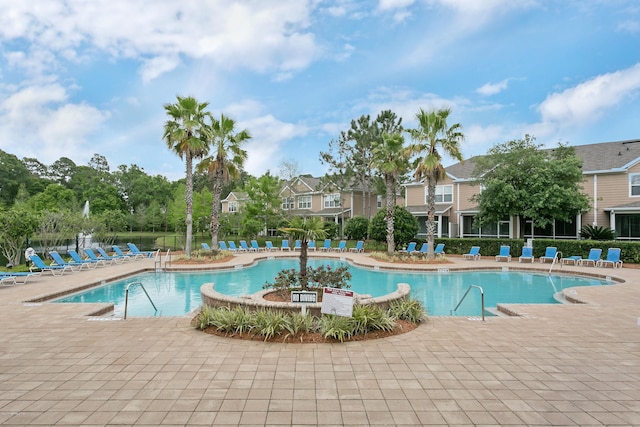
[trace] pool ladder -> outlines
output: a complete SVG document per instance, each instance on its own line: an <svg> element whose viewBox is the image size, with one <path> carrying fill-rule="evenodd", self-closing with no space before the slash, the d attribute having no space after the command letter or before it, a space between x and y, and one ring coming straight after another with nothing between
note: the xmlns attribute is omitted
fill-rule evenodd
<svg viewBox="0 0 640 427"><path fill-rule="evenodd" d="M155 260L155 270L156 272L160 272L163 270L162 265L162 256L159 248L156 253ZM164 267L165 269L171 264L170 249L167 249L167 250Z"/></svg>
<svg viewBox="0 0 640 427"><path fill-rule="evenodd" d="M555 255L549 270L548 274L550 275L553 268L556 263L556 261L561 260L563 256L561 251L557 251ZM559 263L559 264L562 269L562 262Z"/></svg>
<svg viewBox="0 0 640 427"><path fill-rule="evenodd" d="M484 323L485 319L485 312L484 297L484 293L483 288L477 285L470 285L454 309L450 311L451 316L456 310L457 310L472 288L476 288L480 291L481 297L481 306L482 320Z"/></svg>
<svg viewBox="0 0 640 427"><path fill-rule="evenodd" d="M124 320L126 320L127 316L128 301L129 289L130 287L135 285L139 285L143 290L153 307L156 313L158 311L157 307L155 305L149 295L144 286L141 282L133 282L128 284L127 285L125 291L125 299L124 316Z"/></svg>

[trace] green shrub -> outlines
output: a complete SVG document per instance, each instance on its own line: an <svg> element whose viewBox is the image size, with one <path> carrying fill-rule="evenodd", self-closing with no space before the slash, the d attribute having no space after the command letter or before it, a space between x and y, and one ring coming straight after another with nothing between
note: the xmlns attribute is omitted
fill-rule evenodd
<svg viewBox="0 0 640 427"><path fill-rule="evenodd" d="M300 333L305 333L316 332L318 329L318 324L319 320L315 317L309 315L305 316L298 312L290 314L289 323L287 329L291 335L296 335Z"/></svg>
<svg viewBox="0 0 640 427"><path fill-rule="evenodd" d="M353 240L362 240L366 239L369 225L369 221L366 217L360 216L356 216L346 221L344 232L347 238Z"/></svg>
<svg viewBox="0 0 640 427"><path fill-rule="evenodd" d="M392 301L389 306L389 314L393 319L409 321L415 323L420 323L427 313L421 302L416 299L404 298L406 299L396 300Z"/></svg>
<svg viewBox="0 0 640 427"><path fill-rule="evenodd" d="M343 289L349 289L351 286L349 282L352 274L348 271L349 267L345 265L334 268L328 265L322 265L316 268L307 267L308 289L319 289L325 287L331 287ZM284 296L287 291L301 288L298 271L294 268L290 269L282 270L278 273L273 283L267 282L263 285L263 289L272 289Z"/></svg>
<svg viewBox="0 0 640 427"><path fill-rule="evenodd" d="M371 331L381 330L384 331L390 331L394 329L395 325L393 320L387 311L382 309L376 305L356 305L353 310L353 322L355 323L354 334L360 334L364 335Z"/></svg>
<svg viewBox="0 0 640 427"><path fill-rule="evenodd" d="M252 329L253 325L252 313L244 307L236 307L232 309L227 307L219 307L213 312L210 325L216 327L219 331L227 333L239 333L248 332Z"/></svg>
<svg viewBox="0 0 640 427"><path fill-rule="evenodd" d="M199 329L203 330L212 325L213 325L213 320L216 314L215 311L218 309L208 306L204 306L201 310L197 317L196 321Z"/></svg>
<svg viewBox="0 0 640 427"><path fill-rule="evenodd" d="M324 222L323 223L323 229L326 235L326 238L333 239L337 237L338 236L339 226L337 223L330 221L326 221Z"/></svg>
<svg viewBox="0 0 640 427"><path fill-rule="evenodd" d="M414 239L419 230L419 225L417 219L405 208L397 205L394 209L394 239L396 246L401 247ZM375 216L371 219L369 227L369 234L371 238L380 242L386 241L386 210L383 209L377 212Z"/></svg>
<svg viewBox="0 0 640 427"><path fill-rule="evenodd" d="M588 239L601 241L612 240L615 238L615 233L611 228L600 226L594 226L589 224L582 227L580 231L580 236L584 239Z"/></svg>
<svg viewBox="0 0 640 427"><path fill-rule="evenodd" d="M259 310L254 313L254 327L253 329L257 335L263 336L265 341L275 336L279 335L288 330L290 326L290 322L288 314L267 309L265 310Z"/></svg>
<svg viewBox="0 0 640 427"><path fill-rule="evenodd" d="M326 338L330 338L335 339L341 342L353 336L355 327L352 318L345 317L334 315L325 315L320 318L320 333Z"/></svg>

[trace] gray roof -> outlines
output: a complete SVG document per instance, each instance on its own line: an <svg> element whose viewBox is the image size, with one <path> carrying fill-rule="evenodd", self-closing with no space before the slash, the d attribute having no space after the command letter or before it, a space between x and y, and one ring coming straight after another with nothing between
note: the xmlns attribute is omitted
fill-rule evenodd
<svg viewBox="0 0 640 427"><path fill-rule="evenodd" d="M622 171L640 161L640 139L582 145L573 146L575 150L576 155L582 159L583 165L582 169L584 173L601 172L599 173ZM464 161L450 166L445 169L447 173L453 180L463 180L472 178L475 167L475 160L480 156L476 156ZM547 151L554 151L553 147Z"/></svg>

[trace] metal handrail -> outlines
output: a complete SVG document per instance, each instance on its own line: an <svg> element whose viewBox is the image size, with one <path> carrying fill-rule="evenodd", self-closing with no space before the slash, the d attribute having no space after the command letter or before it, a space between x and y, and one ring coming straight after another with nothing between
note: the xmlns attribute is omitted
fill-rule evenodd
<svg viewBox="0 0 640 427"><path fill-rule="evenodd" d="M145 288L141 282L133 282L128 284L127 285L125 291L125 301L124 316L124 320L126 320L127 316L129 288L134 285L139 285L143 290L156 312L158 311L157 307L156 307Z"/></svg>
<svg viewBox="0 0 640 427"><path fill-rule="evenodd" d="M457 311L457 310L472 288L476 288L480 290L481 296L482 321L484 322L485 320L485 314L484 297L484 293L483 288L477 285L470 285L454 309L450 311L450 314L453 315L453 312Z"/></svg>
<svg viewBox="0 0 640 427"><path fill-rule="evenodd" d="M554 265L555 265L557 260L562 258L562 253L561 251L557 251L555 255L548 273L550 275ZM562 262L560 262L560 265L562 269Z"/></svg>
<svg viewBox="0 0 640 427"><path fill-rule="evenodd" d="M171 265L171 258L170 254L171 248L167 249L165 263L165 269Z"/></svg>

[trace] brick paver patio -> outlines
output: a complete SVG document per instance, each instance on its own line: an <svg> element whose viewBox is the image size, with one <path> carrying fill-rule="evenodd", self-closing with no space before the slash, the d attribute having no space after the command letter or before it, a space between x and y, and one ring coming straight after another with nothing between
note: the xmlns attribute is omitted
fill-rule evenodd
<svg viewBox="0 0 640 427"><path fill-rule="evenodd" d="M476 319L434 317L412 332L385 339L341 344L280 344L242 341L203 334L189 326L190 317L110 319L84 316L97 307L70 304L24 303L37 297L92 282L99 282L155 265L151 259L56 277L40 277L27 284L0 289L0 424L9 426L44 425L123 426L256 425L640 425L640 270L564 266L562 270L596 272L626 279L625 284L577 289L575 296L589 304L517 306L520 317L490 317L484 323ZM515 261L510 264L452 258L452 267L523 267ZM368 255L346 254L361 263L376 264ZM253 254L235 256L233 263L248 263ZM534 267L548 270L549 264Z"/></svg>

